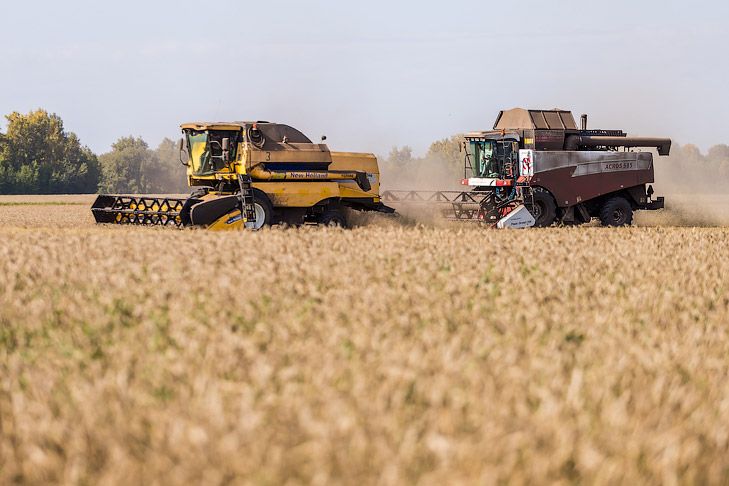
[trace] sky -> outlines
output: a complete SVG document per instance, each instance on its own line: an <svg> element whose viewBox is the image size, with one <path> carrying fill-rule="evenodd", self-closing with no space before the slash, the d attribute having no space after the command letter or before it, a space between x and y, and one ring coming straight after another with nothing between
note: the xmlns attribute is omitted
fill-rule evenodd
<svg viewBox="0 0 729 486"><path fill-rule="evenodd" d="M164 137L178 138L180 124L187 121L266 120L290 124L317 140L326 133L331 149L387 154L392 146L408 145L422 155L432 141L467 131L490 128L499 110L515 107L571 109L576 117L588 112L592 128L622 129L632 134L669 136L679 143L694 143L704 150L717 143L729 143L729 1L541 1L497 2L470 0L432 1L371 0L366 2L308 0L218 1L28 1L2 3L0 114L44 108L61 116L68 131L73 131L96 153L106 152L121 135L141 136L153 147Z"/></svg>

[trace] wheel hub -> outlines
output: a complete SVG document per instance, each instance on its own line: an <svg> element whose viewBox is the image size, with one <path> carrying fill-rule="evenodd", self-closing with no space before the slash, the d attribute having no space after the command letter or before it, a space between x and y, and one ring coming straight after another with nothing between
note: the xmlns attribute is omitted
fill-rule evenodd
<svg viewBox="0 0 729 486"><path fill-rule="evenodd" d="M616 224L622 222L624 218L624 213L622 209L618 208L616 208L613 212L613 220Z"/></svg>

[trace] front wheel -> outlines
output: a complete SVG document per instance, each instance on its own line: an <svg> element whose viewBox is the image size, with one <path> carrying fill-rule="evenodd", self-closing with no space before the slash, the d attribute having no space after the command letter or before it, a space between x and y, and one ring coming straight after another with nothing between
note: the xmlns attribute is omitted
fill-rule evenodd
<svg viewBox="0 0 729 486"><path fill-rule="evenodd" d="M535 227L547 227L552 225L556 218L556 204L554 199L548 191L540 188L535 188L533 192L533 207L532 214L535 220Z"/></svg>
<svg viewBox="0 0 729 486"><path fill-rule="evenodd" d="M625 198L618 196L608 199L601 209L600 214L600 219L603 226L614 226L614 227L630 225L632 223L633 215L633 211L630 203Z"/></svg>
<svg viewBox="0 0 729 486"><path fill-rule="evenodd" d="M257 230L265 226L270 226L273 222L274 217L273 214L273 207L267 195L262 191L258 189L253 189L254 196L255 222L249 222L245 224L246 228Z"/></svg>

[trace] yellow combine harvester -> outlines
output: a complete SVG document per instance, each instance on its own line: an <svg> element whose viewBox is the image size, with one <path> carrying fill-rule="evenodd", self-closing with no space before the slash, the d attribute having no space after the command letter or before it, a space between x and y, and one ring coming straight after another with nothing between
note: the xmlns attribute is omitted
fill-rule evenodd
<svg viewBox="0 0 729 486"><path fill-rule="evenodd" d="M260 227L282 222L293 224L312 223L347 226L345 208L390 213L394 211L382 203L379 194L379 169L375 155L330 151L327 145L314 143L301 132L287 125L265 122L232 122L228 123L188 123L181 125L184 136L180 142L180 161L187 166L188 184L196 189L186 198L120 195L99 195L91 208L97 223L185 226L201 226L216 230Z"/></svg>

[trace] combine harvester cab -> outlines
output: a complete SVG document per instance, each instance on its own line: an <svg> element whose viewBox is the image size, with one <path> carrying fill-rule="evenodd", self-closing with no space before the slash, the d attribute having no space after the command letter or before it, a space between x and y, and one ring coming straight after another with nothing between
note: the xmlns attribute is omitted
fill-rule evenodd
<svg viewBox="0 0 729 486"><path fill-rule="evenodd" d="M531 226L549 226L556 222L564 224L582 224L598 217L604 226L621 226L631 224L634 210L653 210L664 208L664 198L653 198L654 167L652 152L635 151L636 148L656 149L659 155L668 156L672 140L665 138L631 137L621 130L591 130L587 128L587 115L583 115L580 129L576 124L571 112L563 110L530 110L518 108L500 112L492 130L467 133L464 141L465 157L463 185L470 186L469 191L385 191L382 198L387 203L442 202L442 213L449 219L487 223L499 228L523 228Z"/></svg>
<svg viewBox="0 0 729 486"><path fill-rule="evenodd" d="M204 227L214 230L227 230L245 227L255 229L282 222L295 225L307 223L346 226L346 208L365 211L394 212L381 202L379 192L379 169L375 155L343 152L331 152L325 143L316 144L299 131L287 125L265 122L234 122L230 123L188 123L181 126L184 137L180 140L180 161L186 166L189 185L196 189L186 198L127 195L99 195L91 209L97 223L134 224L185 227Z"/></svg>

